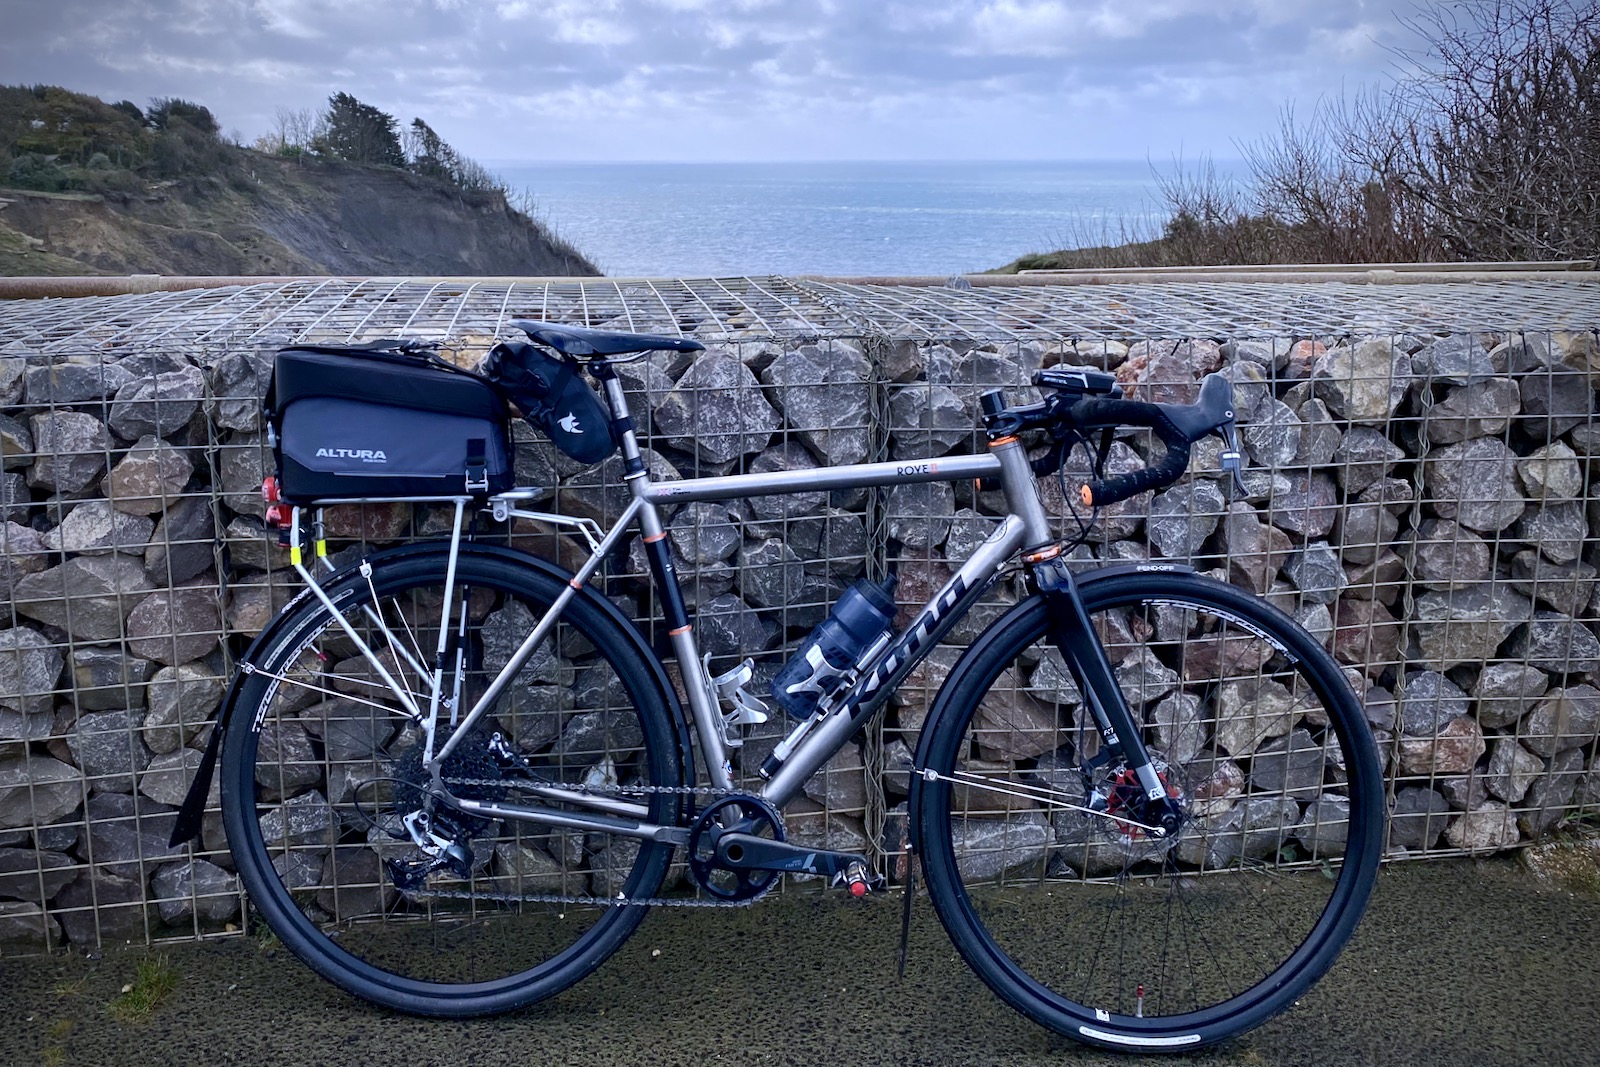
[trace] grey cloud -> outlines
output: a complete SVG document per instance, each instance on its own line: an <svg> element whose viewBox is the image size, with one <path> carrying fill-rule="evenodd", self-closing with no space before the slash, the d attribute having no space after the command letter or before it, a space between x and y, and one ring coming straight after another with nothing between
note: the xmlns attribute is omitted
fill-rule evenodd
<svg viewBox="0 0 1600 1067"><path fill-rule="evenodd" d="M574 158L737 158L759 152L791 156L947 155L1038 138L1033 155L1056 155L1069 138L1073 155L1164 154L1173 136L1226 152L1229 137L1250 136L1285 99L1338 91L1341 84L1378 80L1387 57L1377 45L1401 32L1389 9L1355 0L1259 0L1232 6L1194 0L765 0L61 0L44 3L10 1L0 52L0 77L9 82L54 82L114 99L180 95L208 104L226 127L253 136L269 128L276 108L319 107L333 91L346 90L407 120L420 114L466 152L486 158L535 157L551 139ZM1354 53L1327 48L1328 40L1354 41Z"/></svg>

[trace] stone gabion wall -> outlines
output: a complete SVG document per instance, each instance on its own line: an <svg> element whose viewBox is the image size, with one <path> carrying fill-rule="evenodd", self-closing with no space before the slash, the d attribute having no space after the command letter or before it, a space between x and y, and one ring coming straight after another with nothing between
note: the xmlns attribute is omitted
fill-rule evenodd
<svg viewBox="0 0 1600 1067"><path fill-rule="evenodd" d="M977 395L996 386L1023 402L1034 370L1063 363L1112 369L1135 398L1191 401L1205 372L1233 379L1250 467L1245 496L1230 501L1216 469L1217 442L1198 446L1191 475L1170 489L1108 508L1075 554L1081 560L1180 559L1272 599L1327 642L1362 695L1392 782L1391 855L1501 851L1597 807L1600 776L1590 770L1600 728L1600 610L1595 601L1600 503L1589 491L1600 347L1592 334L1482 334L1186 339L1139 337L1041 341L905 340L888 334L752 336L721 332L702 357L654 355L622 370L656 478L804 468L877 459L924 459L974 450ZM241 905L213 796L201 844L172 850L165 844L234 659L295 588L284 558L261 524L260 480L271 471L258 414L276 344L106 344L65 357L0 337L0 431L5 601L0 607L0 948L196 936L237 924ZM994 526L1001 500L964 482L691 504L670 512L670 536L713 669L754 656L760 688L851 580L895 572L906 619ZM1020 593L1009 579L916 671L865 743L848 745L786 813L789 835L839 849L894 849L918 730L961 649ZM518 425L518 483L545 487L538 507L610 524L625 503L617 460L584 470ZM370 547L444 532L442 509L388 504L330 512L327 531L347 560ZM606 592L659 638L638 546L609 568ZM525 520L485 533L576 567L582 548L546 523ZM778 721L753 730L735 765L748 779L784 730ZM1152 446L1132 433L1111 448L1112 473L1143 465ZM1041 483L1066 536L1078 532L1057 481Z"/></svg>

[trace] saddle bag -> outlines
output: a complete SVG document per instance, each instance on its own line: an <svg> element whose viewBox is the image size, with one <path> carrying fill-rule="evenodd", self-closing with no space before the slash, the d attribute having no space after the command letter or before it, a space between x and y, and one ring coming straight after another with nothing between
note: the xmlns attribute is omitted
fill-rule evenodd
<svg viewBox="0 0 1600 1067"><path fill-rule="evenodd" d="M296 346L278 351L266 402L266 414L283 500L299 505L325 499L481 496L511 489L514 475L508 436L506 403L493 386L479 376L425 356L412 354L404 343L389 341L360 346Z"/></svg>
<svg viewBox="0 0 1600 1067"><path fill-rule="evenodd" d="M619 445L606 408L582 378L577 360L553 355L533 345L520 342L501 342L493 347L481 367L484 374L515 405L528 423L544 434L563 453L584 464L598 464L614 452Z"/></svg>

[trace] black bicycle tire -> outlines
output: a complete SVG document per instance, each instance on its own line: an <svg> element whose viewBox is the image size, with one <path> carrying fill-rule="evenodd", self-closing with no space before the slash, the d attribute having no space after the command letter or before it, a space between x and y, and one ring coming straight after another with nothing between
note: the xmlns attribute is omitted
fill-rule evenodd
<svg viewBox="0 0 1600 1067"><path fill-rule="evenodd" d="M1289 1007L1329 969L1353 933L1370 896L1380 861L1384 814L1382 772L1365 718L1337 664L1322 646L1282 612L1232 586L1186 572L1151 572L1080 576L1080 589L1089 612L1152 598L1198 601L1198 605L1227 610L1259 627L1301 659L1319 689L1347 756L1351 810L1347 852L1324 912L1301 946L1260 983L1196 1014L1139 1019L1103 1014L1051 992L1020 969L986 930L967 893L957 866L950 821L951 788L947 782L921 780L915 787L913 819L928 892L943 925L965 961L1002 1000L1035 1022L1084 1043L1125 1052L1180 1052L1211 1045L1255 1028ZM970 719L994 680L1022 647L1044 639L1048 611L1041 596L1022 602L989 627L959 661L931 710L916 767L949 774Z"/></svg>
<svg viewBox="0 0 1600 1067"><path fill-rule="evenodd" d="M533 968L489 982L461 985L410 979L379 969L346 951L296 906L274 870L254 815L254 759L259 726L257 709L269 684L268 675L305 629L329 618L320 600L309 597L295 601L273 625L274 637L255 649L253 665L262 668L244 681L222 749L219 771L224 825L239 876L259 916L287 948L318 975L370 1003L414 1015L465 1018L502 1013L554 996L594 971L627 940L643 920L647 905L608 907L597 922L568 948ZM570 602L563 617L585 635L616 672L636 706L652 762L651 785L675 787L683 784L679 742L658 676L643 659L625 654L639 643L583 592ZM515 560L465 552L458 558L457 582L463 585L496 585L534 603L550 604L566 586L556 576L517 565ZM437 550L381 560L372 568L371 583L380 592L396 583L443 577L447 563L446 545ZM625 886L629 897L651 897L657 893L670 864L674 847L662 842L643 843ZM359 600L369 578L348 571L327 582L324 589L336 603L352 589ZM663 822L676 822L682 799L665 791L650 802Z"/></svg>

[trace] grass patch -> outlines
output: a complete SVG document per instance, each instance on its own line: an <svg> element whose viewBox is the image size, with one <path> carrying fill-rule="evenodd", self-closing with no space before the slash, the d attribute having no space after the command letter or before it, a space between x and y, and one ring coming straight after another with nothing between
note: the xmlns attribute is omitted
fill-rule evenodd
<svg viewBox="0 0 1600 1067"><path fill-rule="evenodd" d="M110 1005L109 1012L118 1022L129 1023L142 1021L147 1018L168 999L177 986L179 975L166 956L149 956L140 960L133 980L124 986L120 994Z"/></svg>

